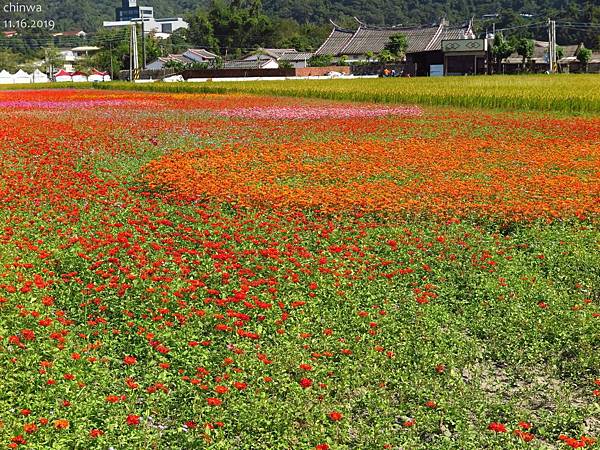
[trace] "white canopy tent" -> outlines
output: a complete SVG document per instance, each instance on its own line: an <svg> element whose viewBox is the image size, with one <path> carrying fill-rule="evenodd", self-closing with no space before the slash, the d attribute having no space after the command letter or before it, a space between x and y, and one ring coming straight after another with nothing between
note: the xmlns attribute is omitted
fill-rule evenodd
<svg viewBox="0 0 600 450"><path fill-rule="evenodd" d="M31 83L31 75L21 69L20 70L16 72L13 76L13 80L15 84L27 84Z"/></svg>
<svg viewBox="0 0 600 450"><path fill-rule="evenodd" d="M88 80L88 78L86 74L80 71L78 71L72 74L72 81L75 82L87 82Z"/></svg>
<svg viewBox="0 0 600 450"><path fill-rule="evenodd" d="M10 74L10 73L5 70L1 70L3 71L0 71L0 84L12 84L14 83L13 78Z"/></svg>
<svg viewBox="0 0 600 450"><path fill-rule="evenodd" d="M105 72L99 71L95 69L94 69L90 75L88 77L88 81L93 82L101 82L105 81L105 77L109 75Z"/></svg>
<svg viewBox="0 0 600 450"><path fill-rule="evenodd" d="M32 82L35 83L48 83L49 79L47 75L39 70L40 69L35 69L35 70L32 75Z"/></svg>
<svg viewBox="0 0 600 450"><path fill-rule="evenodd" d="M55 74L55 78L56 82L73 82L71 74L63 69L60 70L60 71Z"/></svg>

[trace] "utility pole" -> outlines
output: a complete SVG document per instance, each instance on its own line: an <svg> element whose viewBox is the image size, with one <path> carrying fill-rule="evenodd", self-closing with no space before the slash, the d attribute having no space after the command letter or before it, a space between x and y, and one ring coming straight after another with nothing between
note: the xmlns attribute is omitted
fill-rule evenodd
<svg viewBox="0 0 600 450"><path fill-rule="evenodd" d="M557 70L557 63L558 59L557 54L556 33L556 23L553 19L552 24L552 54L553 58L552 59L553 71L556 72Z"/></svg>
<svg viewBox="0 0 600 450"><path fill-rule="evenodd" d="M130 81L134 82L134 79L139 79L139 58L138 51L137 30L137 26L136 22L132 22L131 32L130 47Z"/></svg>
<svg viewBox="0 0 600 450"><path fill-rule="evenodd" d="M556 25L555 21L549 18L548 21L548 39L549 37L548 53L549 73L553 73L556 71L557 65L556 36Z"/></svg>
<svg viewBox="0 0 600 450"><path fill-rule="evenodd" d="M133 37L132 32L133 34L132 28L130 29L129 44L129 82L133 81L133 59L132 55L133 51L132 46Z"/></svg>
<svg viewBox="0 0 600 450"><path fill-rule="evenodd" d="M113 59L113 54L112 41L109 41L110 55L110 64L111 76L111 80L114 80L114 76Z"/></svg>
<svg viewBox="0 0 600 450"><path fill-rule="evenodd" d="M146 56L145 35L145 29L144 20L142 17L141 22L141 30L142 36L141 34L142 50L142 60L143 64L142 66L142 70L145 70L146 66Z"/></svg>
<svg viewBox="0 0 600 450"><path fill-rule="evenodd" d="M550 18L548 18L548 55L549 73L553 73L552 54L552 22Z"/></svg>

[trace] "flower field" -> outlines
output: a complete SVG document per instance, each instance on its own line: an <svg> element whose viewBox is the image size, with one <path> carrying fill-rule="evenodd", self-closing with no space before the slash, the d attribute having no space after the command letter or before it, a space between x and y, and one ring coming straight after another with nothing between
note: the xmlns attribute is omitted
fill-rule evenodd
<svg viewBox="0 0 600 450"><path fill-rule="evenodd" d="M209 95L87 90L0 91L0 445L6 448L55 449L448 449L595 448L600 434L600 118L537 113L485 111L406 105L381 105L231 94Z"/></svg>
<svg viewBox="0 0 600 450"><path fill-rule="evenodd" d="M124 82L94 84L90 86L99 89L113 89L189 93L233 93L316 98L334 100L386 103L408 103L476 108L494 108L529 111L533 110L581 114L600 114L600 93L598 76L594 74L563 74L550 76L546 75L466 77L423 77L394 79L308 80L277 80L237 82L179 83L132 84Z"/></svg>

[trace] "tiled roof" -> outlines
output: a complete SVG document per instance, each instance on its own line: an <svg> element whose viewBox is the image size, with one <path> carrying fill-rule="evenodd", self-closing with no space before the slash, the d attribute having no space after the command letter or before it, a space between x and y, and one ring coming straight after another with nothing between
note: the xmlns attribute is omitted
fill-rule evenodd
<svg viewBox="0 0 600 450"><path fill-rule="evenodd" d="M533 55L531 59L534 63L547 63L546 55L549 44L547 41L534 41L534 48ZM576 60L576 56L580 45L558 45L563 49L564 55L560 61L566 62L570 60L572 61ZM523 59L518 53L515 52L504 60L506 63L521 64Z"/></svg>
<svg viewBox="0 0 600 450"><path fill-rule="evenodd" d="M313 53L307 52L291 52L289 53L285 53L281 55L280 60L289 61L302 61L310 59L313 55Z"/></svg>
<svg viewBox="0 0 600 450"><path fill-rule="evenodd" d="M213 59L217 57L217 55L204 49L189 49L186 51L200 56L206 59Z"/></svg>
<svg viewBox="0 0 600 450"><path fill-rule="evenodd" d="M265 60L261 59L260 67L256 60L238 60L224 61L223 66L224 69L253 69L262 68L266 64L273 60L267 59Z"/></svg>
<svg viewBox="0 0 600 450"><path fill-rule="evenodd" d="M313 56L313 53L305 52L299 52L294 49L262 49L261 52L256 52L247 56L243 60L253 61L260 60L271 60L298 61L303 61L309 59Z"/></svg>
<svg viewBox="0 0 600 450"><path fill-rule="evenodd" d="M377 53L381 52L389 41L390 37L399 33L406 36L408 42L407 53L416 53L428 51L441 50L441 40L446 39L462 39L471 37L472 33L470 25L459 27L449 27L444 22L439 25L427 27L373 27L362 25L355 31L346 30L335 28L327 39L317 51L317 55L323 54L335 56L348 55L363 55L369 52Z"/></svg>
<svg viewBox="0 0 600 450"><path fill-rule="evenodd" d="M336 55L340 54L341 50L345 47L352 38L355 32L350 30L346 30L335 27L334 28L327 39L315 53L317 55Z"/></svg>

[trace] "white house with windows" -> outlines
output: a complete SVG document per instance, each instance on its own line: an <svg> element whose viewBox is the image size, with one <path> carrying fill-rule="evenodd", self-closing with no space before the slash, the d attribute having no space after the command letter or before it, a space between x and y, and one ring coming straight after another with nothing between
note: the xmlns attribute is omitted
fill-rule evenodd
<svg viewBox="0 0 600 450"><path fill-rule="evenodd" d="M116 9L116 21L103 21L104 27L110 28L130 25L135 22L142 22L144 33L154 33L159 37L165 37L180 29L188 29L188 23L181 18L177 17L173 18L162 18L158 19L154 17L154 11L152 7L140 6L137 4L137 0L122 0L122 6Z"/></svg>

